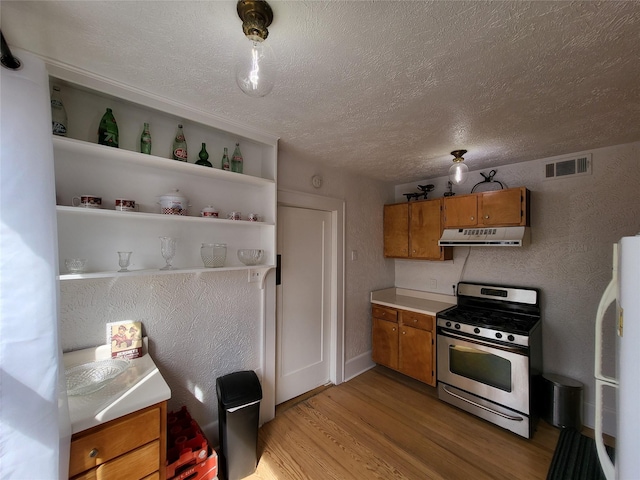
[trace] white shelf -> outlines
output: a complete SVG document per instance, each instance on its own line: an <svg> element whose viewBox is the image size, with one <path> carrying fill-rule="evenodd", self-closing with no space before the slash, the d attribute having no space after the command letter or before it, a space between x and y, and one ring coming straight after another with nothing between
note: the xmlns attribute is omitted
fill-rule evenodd
<svg viewBox="0 0 640 480"><path fill-rule="evenodd" d="M258 222L253 222L246 220L230 220L221 218L174 215L169 215L157 213L131 212L122 211L79 207L71 207L58 205L56 208L59 213L75 215L86 215L92 217L98 217L115 218L134 221L139 220L154 220L166 222L196 222L203 225L232 225L235 227L253 227L272 226L275 224L260 221Z"/></svg>
<svg viewBox="0 0 640 480"><path fill-rule="evenodd" d="M263 273L275 267L275 265L257 265L255 266L240 266L209 268L201 267L181 268L177 268L170 270L153 269L135 270L131 270L127 272L110 271L85 273L79 274L62 274L58 276L61 281L90 279L101 278L113 278L158 275L166 275L192 273L200 274L201 273L209 273L235 271L248 271L246 272L258 271Z"/></svg>
<svg viewBox="0 0 640 480"><path fill-rule="evenodd" d="M175 160L92 143L59 136L53 136L54 148L64 152L84 155L85 161L93 161L102 163L109 162L148 167L169 172L174 172L237 183L243 185L261 186L274 185L274 180L247 175ZM122 167L122 165L114 165L114 167Z"/></svg>

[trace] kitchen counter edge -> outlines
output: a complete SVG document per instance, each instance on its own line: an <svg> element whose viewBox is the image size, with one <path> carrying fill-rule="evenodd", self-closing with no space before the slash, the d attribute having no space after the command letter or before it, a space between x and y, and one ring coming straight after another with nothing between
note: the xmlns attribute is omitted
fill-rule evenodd
<svg viewBox="0 0 640 480"><path fill-rule="evenodd" d="M435 316L439 312L457 304L457 300L456 296L399 288L390 288L371 292L371 303Z"/></svg>

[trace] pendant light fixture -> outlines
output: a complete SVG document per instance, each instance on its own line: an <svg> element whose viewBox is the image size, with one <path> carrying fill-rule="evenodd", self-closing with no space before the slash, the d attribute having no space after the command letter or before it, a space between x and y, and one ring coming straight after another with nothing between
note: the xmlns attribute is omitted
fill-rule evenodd
<svg viewBox="0 0 640 480"><path fill-rule="evenodd" d="M241 90L246 94L253 97L263 97L270 93L274 85L276 76L275 57L269 44L265 41L269 33L267 27L273 22L273 13L268 3L264 0L239 0L237 4L237 12L243 23L243 32L246 38L241 44L236 52L236 81Z"/></svg>
<svg viewBox="0 0 640 480"><path fill-rule="evenodd" d="M467 165L463 163L465 159L461 156L468 152L466 150L455 150L450 153L454 156L453 163L449 170L449 178L452 183L458 185L463 183L467 180L468 169Z"/></svg>

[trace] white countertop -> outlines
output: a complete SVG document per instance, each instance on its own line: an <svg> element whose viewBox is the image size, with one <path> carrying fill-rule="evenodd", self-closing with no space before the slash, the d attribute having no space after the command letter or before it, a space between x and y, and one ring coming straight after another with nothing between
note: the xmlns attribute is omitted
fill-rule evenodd
<svg viewBox="0 0 640 480"><path fill-rule="evenodd" d="M435 316L439 312L457 304L457 300L456 296L398 288L390 288L371 292L371 303L427 314Z"/></svg>
<svg viewBox="0 0 640 480"><path fill-rule="evenodd" d="M76 433L169 399L171 395L171 391L147 351L147 339L145 338L143 349L144 355L131 361L130 367L101 389L88 395L68 396L72 433ZM63 357L65 369L82 364L112 358L109 344L96 347L65 353Z"/></svg>

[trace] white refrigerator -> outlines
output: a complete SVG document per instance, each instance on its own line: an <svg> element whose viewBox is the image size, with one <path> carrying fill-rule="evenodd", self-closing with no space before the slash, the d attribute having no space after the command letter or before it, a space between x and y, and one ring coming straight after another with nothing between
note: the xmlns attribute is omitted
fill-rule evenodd
<svg viewBox="0 0 640 480"><path fill-rule="evenodd" d="M605 475L608 480L618 479L623 480L640 478L640 234L633 237L623 237L614 247L612 278L601 299L596 318L596 356L595 360L596 406L595 432L597 452ZM603 392L604 388L612 388L617 390L615 465L609 458L602 440ZM612 332L603 331L603 318L607 308L616 301L616 358L617 378L603 375L602 368L603 339L608 337Z"/></svg>

